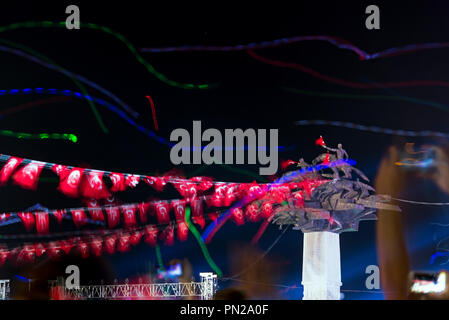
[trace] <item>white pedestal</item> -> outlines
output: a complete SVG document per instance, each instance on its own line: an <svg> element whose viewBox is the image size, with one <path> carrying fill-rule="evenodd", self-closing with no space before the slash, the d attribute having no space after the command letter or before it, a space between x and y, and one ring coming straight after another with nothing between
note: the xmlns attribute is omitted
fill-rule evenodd
<svg viewBox="0 0 449 320"><path fill-rule="evenodd" d="M304 233L303 254L303 261L302 284L304 288L304 293L303 300L340 300L341 273L340 258L339 234L328 232L311 232L309 233Z"/></svg>

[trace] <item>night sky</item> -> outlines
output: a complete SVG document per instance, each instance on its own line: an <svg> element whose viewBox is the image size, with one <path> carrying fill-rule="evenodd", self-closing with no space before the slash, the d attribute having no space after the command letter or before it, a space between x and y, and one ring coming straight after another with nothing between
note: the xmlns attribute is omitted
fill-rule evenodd
<svg viewBox="0 0 449 320"><path fill-rule="evenodd" d="M379 87L371 89L352 88L320 79L300 71L266 64L254 59L245 51L140 53L155 69L169 79L180 83L219 84L210 89L185 89L167 85L145 69L123 42L104 32L81 27L79 31L62 28L24 28L0 33L0 41L7 40L33 49L71 72L81 75L113 93L140 114L137 123L154 131L151 108L145 96L150 95L154 101L159 129L157 135L168 140L173 129L182 128L192 131L192 121L201 120L203 128L279 129L279 160L304 158L308 162L323 151L313 143L321 134L329 146L334 147L340 142L358 166L372 181L387 147L393 144L401 146L406 142L426 143L432 140L420 138L412 141L390 135L329 126L295 126L294 120L338 120L393 129L447 131L449 103L446 86ZM327 35L343 39L370 53L412 44L448 41L449 21L447 17L449 6L445 1L422 2L418 5L403 1L391 3L359 1L328 4L320 1L304 4L273 3L268 8L259 4L248 10L227 3L215 4L200 8L171 6L160 8L149 3L73 1L44 4L40 1L22 1L16 4L4 3L0 12L0 26L29 21L66 21L66 5L75 4L80 7L81 23L95 23L121 33L136 49L195 45L220 46L252 43L304 35ZM117 115L97 104L98 111L109 133L103 133L87 101L71 97L63 101L45 104L3 116L0 120L0 129L32 133L48 132L73 133L80 139L76 144L61 140L26 140L0 136L0 153L49 162L120 172L144 174L161 174L176 167L170 161L170 148L140 132ZM325 41L303 41L275 47L253 50L263 57L300 64L325 75L365 84L419 80L448 81L447 48L426 50L395 56L363 61L353 52L336 47ZM356 293L343 290L365 290L365 267L377 264L374 221L361 222L359 232L341 234L342 288L346 299L382 299L381 293ZM445 236L445 228L438 229L438 236L429 222L447 223L446 209L401 205L408 225L408 240L413 269L436 270L443 266L428 264L438 238ZM0 50L1 64L0 89L47 88L79 90L68 77L18 56ZM56 190L55 175L46 171L37 191L29 191L10 185L0 188L1 212L24 210L38 203L51 209L81 206L79 200L67 198ZM275 283L284 286L300 286L302 265L302 234L298 231L288 231L266 257L271 260L282 261ZM128 253L102 257L111 271L110 278L122 279L146 273L156 262L155 250L143 243ZM207 246L215 261L227 275L232 245L249 243L258 229L258 224L249 223L239 227L229 221ZM186 243L176 241L173 247L161 247L164 263L176 258L189 258L196 274L210 270L193 235ZM259 171L258 165L232 165L231 169L218 165L206 166L201 173L220 181L261 182L267 177L253 178ZM447 197L430 182L418 181L407 193L408 200L445 201ZM54 96L46 94L0 95L0 111ZM365 25L365 7L374 3L380 7L380 30L366 30ZM135 190L123 193L118 197L125 202L143 201L155 195L150 187L140 186ZM407 96L410 101L367 98L363 99L326 97L319 93L358 95ZM274 224L268 228L258 245L262 251L266 250L281 232ZM21 271L9 264L0 269L0 278L9 277ZM297 299L303 296L300 288L281 293L282 299ZM26 232L22 225L3 227L0 233L20 234ZM188 176L202 169L201 165L176 166ZM115 104L112 99L86 85L89 94ZM419 99L440 104L438 108L412 99ZM252 177L232 170L242 169L252 172ZM103 276L92 271L91 278L96 280ZM291 92L284 88L299 89L304 93Z"/></svg>

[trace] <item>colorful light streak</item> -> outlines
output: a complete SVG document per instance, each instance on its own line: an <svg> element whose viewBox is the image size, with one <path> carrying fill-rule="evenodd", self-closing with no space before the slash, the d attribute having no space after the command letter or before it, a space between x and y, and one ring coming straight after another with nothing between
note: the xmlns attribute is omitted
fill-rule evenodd
<svg viewBox="0 0 449 320"><path fill-rule="evenodd" d="M349 50L357 54L360 60L369 60L400 55L423 50L445 48L449 47L449 42L415 44L412 44L400 47L394 47L373 53L369 53L352 44L348 41L337 37L325 35L317 35L313 36L298 36L287 38L275 39L275 40L228 46L201 46L203 45L193 46L165 47L157 48L143 48L139 51L144 52L158 53L165 52L176 52L199 51L222 51L226 52L233 51L243 51L274 47L305 41L325 41L341 49Z"/></svg>
<svg viewBox="0 0 449 320"><path fill-rule="evenodd" d="M158 131L158 125L156 115L154 103L153 98L152 100L151 96L147 95L146 97L149 101L152 112L153 119L154 123L155 130Z"/></svg>
<svg viewBox="0 0 449 320"><path fill-rule="evenodd" d="M20 48L25 51L27 51L41 58L46 64L51 65L58 69L63 70L63 69L48 58L37 52L20 44L9 41L4 39L0 39L0 43L5 43L11 46ZM109 132L104 123L95 105L92 101L88 101L88 103L95 116L98 123L103 132L107 134ZM87 95L88 93L84 86L80 83L73 77L69 76L72 81L74 82L83 93L83 94ZM8 47L1 46L0 47L6 48Z"/></svg>
<svg viewBox="0 0 449 320"><path fill-rule="evenodd" d="M306 95L313 96L333 98L349 99L378 100L404 101L419 104L431 106L445 111L449 111L449 106L435 102L424 100L406 96L398 95L371 95L349 94L345 94L329 92L311 91L292 88L283 87L282 89L289 92Z"/></svg>
<svg viewBox="0 0 449 320"><path fill-rule="evenodd" d="M36 51L19 44L9 41L0 38L0 43L5 43L11 46L19 48L23 50L22 52L21 50L4 46L0 46L0 51L10 53L21 57L34 62L51 70L53 70L61 73L68 77L79 87L81 92L83 92L83 87L80 82L82 82L97 90L107 96L113 100L119 105L125 109L132 117L136 118L140 115L126 104L113 94L104 88L80 75L71 72L63 68L58 66L51 62L52 61ZM31 53L31 54L24 53L25 50ZM87 95L87 92L83 94Z"/></svg>
<svg viewBox="0 0 449 320"><path fill-rule="evenodd" d="M375 126L369 126L351 123L351 122L334 121L322 120L302 120L294 122L297 126L308 126L312 125L323 126L332 126L353 129L370 132L401 136L414 137L424 137L431 136L438 137L449 138L449 133L445 133L432 131L417 131L403 130L391 129L383 128Z"/></svg>
<svg viewBox="0 0 449 320"><path fill-rule="evenodd" d="M449 87L449 82L445 81L431 80L417 80L398 82L370 83L366 83L350 81L322 74L312 69L302 65L292 62L286 62L267 58L260 55L251 50L248 50L248 54L256 60L263 63L279 67L292 69L300 71L310 75L318 79L324 80L328 82L348 87L362 89L370 89L382 87L402 87L425 86L434 86Z"/></svg>
<svg viewBox="0 0 449 320"><path fill-rule="evenodd" d="M20 139L30 139L35 140L39 139L41 140L45 139L58 140L67 140L76 143L78 140L77 136L73 134L69 134L49 133L34 133L36 134L30 133L16 132L8 130L0 130L0 135Z"/></svg>
<svg viewBox="0 0 449 320"><path fill-rule="evenodd" d="M190 207L186 207L185 214L185 221L189 229L196 239L200 247L207 262L212 269L219 276L217 277L222 277L223 273L220 269L211 258L206 246L200 234L190 220L191 210L190 212Z"/></svg>
<svg viewBox="0 0 449 320"><path fill-rule="evenodd" d="M101 31L111 35L125 44L139 62L144 65L145 68L159 80L171 86L186 89L209 89L217 86L217 84L199 84L181 83L168 79L166 76L159 72L141 56L130 42L121 34L110 29L110 28L91 23L80 23L81 28L86 28ZM2 32L24 28L38 28L36 27L52 28L56 27L66 29L66 22L60 22L44 21L36 22L31 21L27 22L15 23L6 26L0 27L0 32Z"/></svg>

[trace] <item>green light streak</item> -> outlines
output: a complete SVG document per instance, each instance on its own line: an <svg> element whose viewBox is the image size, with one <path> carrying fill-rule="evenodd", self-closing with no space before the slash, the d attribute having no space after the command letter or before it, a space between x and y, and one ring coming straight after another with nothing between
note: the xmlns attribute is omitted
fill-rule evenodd
<svg viewBox="0 0 449 320"><path fill-rule="evenodd" d="M21 44L17 43L4 39L0 39L0 43L2 43L12 47L15 47L22 50L43 60L51 64L60 69L64 69L63 68L47 57L36 51ZM92 110L96 118L99 125L104 133L108 134L109 132L104 123L95 105L91 100L86 100ZM67 75L69 77L85 96L89 94L86 89L79 81L72 77Z"/></svg>
<svg viewBox="0 0 449 320"><path fill-rule="evenodd" d="M215 272L218 276L218 277L222 277L223 273L222 272L212 259L208 251L206 246L202 240L200 234L190 220L190 213L191 215L190 207L186 207L185 214L185 221L189 229L196 239L199 244L203 254L206 260L209 265Z"/></svg>
<svg viewBox="0 0 449 320"><path fill-rule="evenodd" d="M8 130L0 130L0 135L10 137L21 139L29 139L33 140L41 139L62 140L67 140L76 143L78 140L77 136L73 134L69 134L49 133L38 133L34 134L30 133L16 132Z"/></svg>
<svg viewBox="0 0 449 320"><path fill-rule="evenodd" d="M403 101L412 102L412 103L431 106L445 111L449 111L449 107L439 103L420 99L415 98L406 96L382 95L371 95L349 94L344 94L328 92L310 91L292 88L282 87L283 90L290 92L295 93L312 96L325 97L331 98L354 99L375 99L380 100Z"/></svg>
<svg viewBox="0 0 449 320"><path fill-rule="evenodd" d="M152 74L161 81L171 86L186 89L208 89L213 88L218 86L218 84L202 84L198 85L186 83L181 83L168 79L166 76L159 72L141 56L135 48L124 36L119 33L112 30L110 28L91 23L80 23L81 27L102 31L109 34L113 36L125 44L139 62ZM28 22L14 23L6 26L0 27L0 32L2 32L24 28L47 27L59 27L66 28L66 22L60 22L42 21L40 22Z"/></svg>
<svg viewBox="0 0 449 320"><path fill-rule="evenodd" d="M157 243L156 245L155 250L156 251L157 261L159 265L159 267L162 271L166 271L165 270L162 258L160 247Z"/></svg>

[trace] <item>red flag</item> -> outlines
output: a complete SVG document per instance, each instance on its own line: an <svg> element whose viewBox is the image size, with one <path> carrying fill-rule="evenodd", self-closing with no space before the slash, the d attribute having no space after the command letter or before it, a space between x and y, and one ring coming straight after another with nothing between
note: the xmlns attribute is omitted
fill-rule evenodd
<svg viewBox="0 0 449 320"><path fill-rule="evenodd" d="M138 230L137 230L133 232L132 232L130 237L130 241L131 245L138 245L143 235L143 232Z"/></svg>
<svg viewBox="0 0 449 320"><path fill-rule="evenodd" d="M130 235L123 233L118 238L117 250L120 252L124 252L129 251L130 247Z"/></svg>
<svg viewBox="0 0 449 320"><path fill-rule="evenodd" d="M144 181L149 185L153 187L156 191L160 192L164 190L165 186L167 183L167 177L156 177L148 176L144 178Z"/></svg>
<svg viewBox="0 0 449 320"><path fill-rule="evenodd" d="M75 225L75 226L79 228L80 227L86 224L87 224L87 217L85 213L84 209L77 209L73 210L73 209L71 210L72 216L73 221Z"/></svg>
<svg viewBox="0 0 449 320"><path fill-rule="evenodd" d="M97 221L104 222L104 217L103 212L100 206L99 205L98 200L94 199L90 199L92 200L87 201L87 205L89 213L90 216L93 221Z"/></svg>
<svg viewBox="0 0 449 320"><path fill-rule="evenodd" d="M126 227L131 227L137 225L136 216L137 207L134 205L124 205L126 206L122 206L123 215L124 219L124 223Z"/></svg>
<svg viewBox="0 0 449 320"><path fill-rule="evenodd" d="M60 177L60 181L63 181L67 176L70 172L70 169L66 166L56 164L52 166L51 170L55 173Z"/></svg>
<svg viewBox="0 0 449 320"><path fill-rule="evenodd" d="M259 218L259 209L257 205L258 204L253 203L251 204L249 204L246 208L245 214L248 220L252 222L257 222L257 221Z"/></svg>
<svg viewBox="0 0 449 320"><path fill-rule="evenodd" d="M183 221L181 221L177 223L178 228L177 229L177 236L180 241L186 241L188 237L189 230L187 224Z"/></svg>
<svg viewBox="0 0 449 320"><path fill-rule="evenodd" d="M55 241L49 243L47 253L51 260L57 260L61 257L62 253L62 249L59 243Z"/></svg>
<svg viewBox="0 0 449 320"><path fill-rule="evenodd" d="M35 224L35 220L33 214L28 212L22 212L17 214L22 221L27 231L31 231L33 228Z"/></svg>
<svg viewBox="0 0 449 320"><path fill-rule="evenodd" d="M125 183L126 187L133 188L134 188L138 185L140 178L140 176L138 175L128 175L125 180Z"/></svg>
<svg viewBox="0 0 449 320"><path fill-rule="evenodd" d="M78 246L77 246L82 258L87 258L89 255L89 248L90 250L88 243L85 242L81 240L81 241L78 242Z"/></svg>
<svg viewBox="0 0 449 320"><path fill-rule="evenodd" d="M304 195L302 190L300 191L296 191L298 192L293 193L293 197L295 201L294 202L296 207L300 208L304 208Z"/></svg>
<svg viewBox="0 0 449 320"><path fill-rule="evenodd" d="M80 168L73 168L67 176L63 179L61 179L58 189L61 192L65 195L69 197L78 197L79 195L79 187L84 171L84 169Z"/></svg>
<svg viewBox="0 0 449 320"><path fill-rule="evenodd" d="M170 205L169 203L164 201L160 201L155 204L155 207L157 215L157 219L159 224L164 224L169 223L170 219L169 211L170 209Z"/></svg>
<svg viewBox="0 0 449 320"><path fill-rule="evenodd" d="M111 195L107 188L106 184L103 181L103 172L94 171L90 171L84 175L85 176L81 179L80 188L80 192L82 196L86 198L101 199L105 199Z"/></svg>
<svg viewBox="0 0 449 320"><path fill-rule="evenodd" d="M106 237L104 245L105 247L106 252L110 254L114 254L115 250L116 242L117 239L115 235L111 235L111 236Z"/></svg>
<svg viewBox="0 0 449 320"><path fill-rule="evenodd" d="M175 215L176 221L184 221L186 205L186 201L184 200L175 200L171 202L171 205L174 211Z"/></svg>
<svg viewBox="0 0 449 320"><path fill-rule="evenodd" d="M323 138L322 137L321 135L320 138L318 138L315 142L316 145L325 146L325 143Z"/></svg>
<svg viewBox="0 0 449 320"><path fill-rule="evenodd" d="M156 226L154 225L150 225L145 228L145 236L144 241L154 247L156 246L157 242L158 234L158 230Z"/></svg>
<svg viewBox="0 0 449 320"><path fill-rule="evenodd" d="M245 221L244 220L243 212L241 208L235 208L231 210L231 217L234 222L239 226L243 225Z"/></svg>
<svg viewBox="0 0 449 320"><path fill-rule="evenodd" d="M238 184L234 183L229 183L226 188L226 192L224 201L224 205L226 206L230 206L233 202L237 200L237 194Z"/></svg>
<svg viewBox="0 0 449 320"><path fill-rule="evenodd" d="M210 220L215 221L217 218L218 220L219 214L216 212L210 212L212 213L208 213L208 216Z"/></svg>
<svg viewBox="0 0 449 320"><path fill-rule="evenodd" d="M191 202L192 216L192 221L200 226L201 229L203 229L205 225L205 220L203 214L203 205L202 200L198 199L199 200L194 200Z"/></svg>
<svg viewBox="0 0 449 320"><path fill-rule="evenodd" d="M286 161L281 161L280 168L281 166L282 170L285 170L292 165L293 165L298 163L292 160L284 160Z"/></svg>
<svg viewBox="0 0 449 320"><path fill-rule="evenodd" d="M36 229L38 234L47 234L49 230L49 219L48 212L37 212L36 214L35 212Z"/></svg>
<svg viewBox="0 0 449 320"><path fill-rule="evenodd" d="M60 210L55 210L52 212L54 217L55 217L58 223L61 224L63 219L64 218L66 214L66 210L62 209Z"/></svg>
<svg viewBox="0 0 449 320"><path fill-rule="evenodd" d="M34 262L35 258L35 252L34 247L30 245L26 245L20 250L17 256L16 263L17 261L17 264L31 263Z"/></svg>
<svg viewBox="0 0 449 320"><path fill-rule="evenodd" d="M11 157L5 164L0 172L0 186L3 186L7 184L7 182L12 174L18 166L22 163L23 159L21 158Z"/></svg>
<svg viewBox="0 0 449 320"><path fill-rule="evenodd" d="M0 214L0 223L8 219L11 215L10 213L4 213Z"/></svg>
<svg viewBox="0 0 449 320"><path fill-rule="evenodd" d="M32 162L20 169L14 174L12 178L15 184L20 186L23 188L33 190L37 189L39 175L46 164L33 161Z"/></svg>
<svg viewBox="0 0 449 320"><path fill-rule="evenodd" d="M268 201L262 204L261 216L264 218L269 218L271 215L273 211L272 202Z"/></svg>
<svg viewBox="0 0 449 320"><path fill-rule="evenodd" d="M70 239L66 240L60 240L59 242L59 246L65 254L69 254L73 247L75 246L74 241L73 239Z"/></svg>
<svg viewBox="0 0 449 320"><path fill-rule="evenodd" d="M125 178L123 174L119 173L112 173L108 175L112 182L111 192L116 192L125 191L126 189Z"/></svg>
<svg viewBox="0 0 449 320"><path fill-rule="evenodd" d="M102 239L97 237L95 237L91 239L90 243L91 251L92 255L97 257L101 256L103 243Z"/></svg>
<svg viewBox="0 0 449 320"><path fill-rule="evenodd" d="M141 204L140 202L138 206L139 212L140 221L143 223L147 223L147 216L149 212L150 208L150 203L146 202L142 202Z"/></svg>
<svg viewBox="0 0 449 320"><path fill-rule="evenodd" d="M120 222L120 211L119 207L113 206L111 207L106 207L106 211L108 219L108 226L109 228L113 228L117 226Z"/></svg>
<svg viewBox="0 0 449 320"><path fill-rule="evenodd" d="M171 222L163 231L160 235L160 239L163 241L164 245L170 246L174 244L174 226Z"/></svg>
<svg viewBox="0 0 449 320"><path fill-rule="evenodd" d="M43 255L46 251L46 250L45 246L41 243L36 243L38 244L34 244L34 248L36 256L39 257Z"/></svg>
<svg viewBox="0 0 449 320"><path fill-rule="evenodd" d="M192 177L190 180L194 182L198 182L197 186L199 191L206 191L212 187L213 186L213 182L212 178L208 177Z"/></svg>
<svg viewBox="0 0 449 320"><path fill-rule="evenodd" d="M10 252L5 248L0 248L0 268L10 256Z"/></svg>

